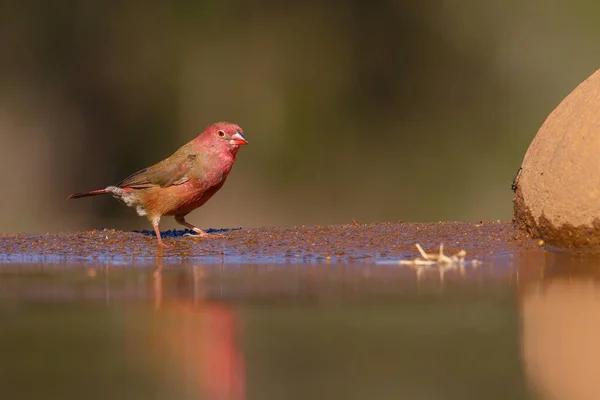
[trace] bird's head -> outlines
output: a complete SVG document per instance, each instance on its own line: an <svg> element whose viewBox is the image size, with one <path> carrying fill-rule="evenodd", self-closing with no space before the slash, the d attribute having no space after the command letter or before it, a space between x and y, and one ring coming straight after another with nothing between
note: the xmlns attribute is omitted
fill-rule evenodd
<svg viewBox="0 0 600 400"><path fill-rule="evenodd" d="M207 127L203 133L199 135L198 139L204 144L219 152L230 152L236 154L240 146L248 144L241 128L236 124L225 122L218 122Z"/></svg>

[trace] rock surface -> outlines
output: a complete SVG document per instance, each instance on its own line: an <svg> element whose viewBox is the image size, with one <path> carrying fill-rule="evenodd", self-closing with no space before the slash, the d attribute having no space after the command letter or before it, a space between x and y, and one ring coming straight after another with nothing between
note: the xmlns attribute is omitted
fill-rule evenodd
<svg viewBox="0 0 600 400"><path fill-rule="evenodd" d="M566 97L547 118L527 150L520 172L515 181L517 187L514 198L515 221L519 227L525 230L535 237L543 239L548 244L561 247L579 247L600 248L600 69L583 82Z"/></svg>

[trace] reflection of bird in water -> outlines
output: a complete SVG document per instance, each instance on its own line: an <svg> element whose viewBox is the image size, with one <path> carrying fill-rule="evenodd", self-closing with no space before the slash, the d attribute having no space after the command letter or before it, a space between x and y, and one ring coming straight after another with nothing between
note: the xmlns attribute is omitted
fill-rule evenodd
<svg viewBox="0 0 600 400"><path fill-rule="evenodd" d="M243 354L238 342L240 333L236 312L232 307L203 300L204 287L203 283L204 272L201 266L193 266L185 276L193 280L194 294L184 297L175 291L177 297L169 298L172 291L170 276L162 266L162 260L157 257L157 267L152 276L154 296L155 318L152 331L147 333L153 347L159 351L160 359L172 361L166 366L169 371L182 370L182 374L177 373L175 380L185 376L185 386L188 392L197 393L199 398L236 400L245 398L245 363Z"/></svg>

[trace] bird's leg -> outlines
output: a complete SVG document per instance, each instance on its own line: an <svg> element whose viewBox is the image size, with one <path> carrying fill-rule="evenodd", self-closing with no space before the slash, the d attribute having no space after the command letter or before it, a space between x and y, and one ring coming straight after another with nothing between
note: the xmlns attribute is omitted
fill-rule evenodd
<svg viewBox="0 0 600 400"><path fill-rule="evenodd" d="M181 215L177 215L174 217L175 221L181 225L182 225L195 232L198 235L188 235L191 237L197 237L208 238L218 236L220 235L211 235L189 223L185 220L185 216Z"/></svg>
<svg viewBox="0 0 600 400"><path fill-rule="evenodd" d="M159 225L160 217L156 218L153 218L152 221L151 220L156 236L157 236L158 244L159 245L163 247L167 247L167 246L162 240Z"/></svg>

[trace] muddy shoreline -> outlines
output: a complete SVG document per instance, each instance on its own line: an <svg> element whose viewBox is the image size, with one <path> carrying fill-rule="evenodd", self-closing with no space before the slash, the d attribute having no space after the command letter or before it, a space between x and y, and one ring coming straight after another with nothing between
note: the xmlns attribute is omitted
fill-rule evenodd
<svg viewBox="0 0 600 400"><path fill-rule="evenodd" d="M414 245L419 242L426 250L434 250L443 242L448 255L464 248L470 257L480 258L513 253L523 250L539 248L537 241L531 239L507 221L470 223L466 222L412 223L397 222L391 223L288 227L269 227L246 229L217 230L223 237L211 239L183 237L183 231L162 232L168 248L162 249L157 246L155 236L149 232L128 232L105 229L79 232L36 234L0 234L0 263L27 262L101 261L130 264L136 260L159 257L181 261L200 262L270 262L279 263L302 262L370 262L401 259L417 255Z"/></svg>

